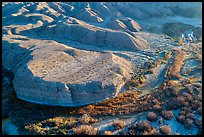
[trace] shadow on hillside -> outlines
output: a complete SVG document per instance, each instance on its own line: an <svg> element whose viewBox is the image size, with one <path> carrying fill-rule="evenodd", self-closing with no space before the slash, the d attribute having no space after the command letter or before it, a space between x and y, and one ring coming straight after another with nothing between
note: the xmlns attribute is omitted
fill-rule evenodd
<svg viewBox="0 0 204 137"><path fill-rule="evenodd" d="M107 50L116 51L134 51L135 53L135 50L126 48L127 47L122 47L113 46L115 47L110 47L106 45L98 45L88 44L82 43L73 39L68 38L62 38L58 36L57 35L57 34L54 35L44 34L44 32L46 29L47 25L45 26L46 25L37 28L34 28L30 30L26 30L20 33L20 34L28 37L29 38L43 40L52 40L57 42L60 43L67 45L71 47L83 50L94 51L102 52ZM62 33L67 33L63 31L62 29ZM140 51L139 48L138 51ZM53 31L52 33L54 33ZM125 42L124 44L126 44Z"/></svg>

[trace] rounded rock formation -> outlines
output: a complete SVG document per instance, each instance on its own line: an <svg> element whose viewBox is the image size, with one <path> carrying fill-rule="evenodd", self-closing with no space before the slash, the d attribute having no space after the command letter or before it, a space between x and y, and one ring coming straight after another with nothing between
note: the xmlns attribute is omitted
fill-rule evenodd
<svg viewBox="0 0 204 137"><path fill-rule="evenodd" d="M5 51L2 57L3 59L3 64L7 67L11 68L15 75L13 83L18 98L31 102L42 104L61 106L79 106L101 101L110 98L117 96L127 79L130 79L132 70L132 64L124 59L117 56L110 52L103 53L97 52L80 50L69 47L59 43L47 40L42 41L32 39L28 41L18 40L19 44L8 43L12 40L8 38L4 40L3 50Z"/></svg>

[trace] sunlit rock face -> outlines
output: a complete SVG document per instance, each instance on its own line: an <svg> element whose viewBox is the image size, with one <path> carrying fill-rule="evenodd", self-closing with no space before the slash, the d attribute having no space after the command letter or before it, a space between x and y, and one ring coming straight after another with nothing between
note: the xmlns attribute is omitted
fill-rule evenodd
<svg viewBox="0 0 204 137"><path fill-rule="evenodd" d="M30 39L26 41L22 38L16 38L18 43L8 43L14 40L10 39L5 39L3 46L4 51L3 58L5 66L10 67L15 74L15 77L13 81L14 87L18 97L24 100L37 103L43 104L65 106L76 106L88 104L110 98L115 97L120 91L125 82L131 77L132 69L132 64L129 62L117 56L110 52L106 52L102 53L98 52L80 50L63 45L53 41L43 40L38 40Z"/></svg>
<svg viewBox="0 0 204 137"><path fill-rule="evenodd" d="M123 86L128 78L130 78L131 67L131 63L110 53L102 53L83 51L78 50L74 49L67 49L69 50L55 52L55 51L46 53L48 50L40 51L43 55L37 53L38 51L33 51L33 60L31 60L26 64L20 68L18 70L15 74L15 78L13 82L18 97L28 101L45 104L53 105L70 106L74 106L87 104L95 102L116 96Z"/></svg>

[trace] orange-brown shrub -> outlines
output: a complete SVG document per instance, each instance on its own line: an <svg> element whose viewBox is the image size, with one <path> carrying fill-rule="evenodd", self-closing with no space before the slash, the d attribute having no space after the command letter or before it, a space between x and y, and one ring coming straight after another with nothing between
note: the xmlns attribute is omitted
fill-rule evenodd
<svg viewBox="0 0 204 137"><path fill-rule="evenodd" d="M168 126L161 126L160 128L160 132L164 135L171 135L172 133L171 128Z"/></svg>
<svg viewBox="0 0 204 137"><path fill-rule="evenodd" d="M158 133L157 129L153 128L152 130L148 132L149 131L144 131L143 135L157 135Z"/></svg>
<svg viewBox="0 0 204 137"><path fill-rule="evenodd" d="M112 135L112 132L110 131L106 131L105 130L104 135Z"/></svg>
<svg viewBox="0 0 204 137"><path fill-rule="evenodd" d="M98 134L98 130L95 128L91 126L87 125L81 125L81 126L74 128L73 129L74 134L77 135L97 135Z"/></svg>
<svg viewBox="0 0 204 137"><path fill-rule="evenodd" d="M173 78L180 79L181 77L181 75L179 74L181 67L182 66L184 61L186 58L185 52L184 52L180 49L173 49L174 56L173 60L172 69L170 72L170 76Z"/></svg>
<svg viewBox="0 0 204 137"><path fill-rule="evenodd" d="M84 114L80 117L79 121L84 124L86 124L90 122L91 118L88 114Z"/></svg>
<svg viewBox="0 0 204 137"><path fill-rule="evenodd" d="M112 115L128 113L137 111L137 107L135 107L135 106L138 96L137 97L138 93L136 92L125 92L121 94L120 93L117 97L110 99L109 99L105 101L94 104L79 108L75 113L71 113L74 114L89 114L90 116L101 115Z"/></svg>
<svg viewBox="0 0 204 137"><path fill-rule="evenodd" d="M196 53L196 56L198 61L202 62L202 55L200 53Z"/></svg>
<svg viewBox="0 0 204 137"><path fill-rule="evenodd" d="M116 129L120 129L124 128L124 121L120 120L116 121L115 122L114 120L113 125Z"/></svg>

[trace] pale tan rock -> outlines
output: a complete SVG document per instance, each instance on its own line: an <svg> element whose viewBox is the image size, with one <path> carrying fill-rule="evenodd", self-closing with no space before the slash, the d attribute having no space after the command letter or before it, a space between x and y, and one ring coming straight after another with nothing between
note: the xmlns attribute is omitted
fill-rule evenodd
<svg viewBox="0 0 204 137"><path fill-rule="evenodd" d="M99 23L105 21L100 17L99 16L99 15L93 11L92 10L90 7L88 8L83 9L77 13L75 17L81 20L87 21L90 22Z"/></svg>
<svg viewBox="0 0 204 137"><path fill-rule="evenodd" d="M99 52L87 51L75 49L53 41L43 40L38 40L30 39L26 41L24 40L15 40L15 43L18 42L19 44L13 44L14 40L9 38L4 40L4 46L3 63L15 73L15 77L13 81L14 87L18 98L32 102L43 104L63 106L75 106L88 104L110 98L115 97L119 92L127 80L131 77L132 69L132 64L129 62L117 56L110 52L100 53Z"/></svg>
<svg viewBox="0 0 204 137"><path fill-rule="evenodd" d="M127 29L126 25L122 22L119 20L115 20L106 25L112 29L117 30L122 30Z"/></svg>

